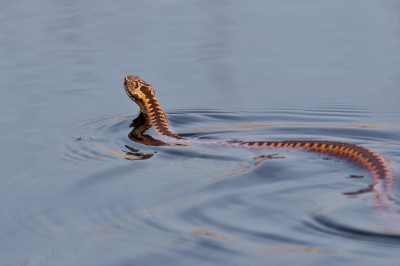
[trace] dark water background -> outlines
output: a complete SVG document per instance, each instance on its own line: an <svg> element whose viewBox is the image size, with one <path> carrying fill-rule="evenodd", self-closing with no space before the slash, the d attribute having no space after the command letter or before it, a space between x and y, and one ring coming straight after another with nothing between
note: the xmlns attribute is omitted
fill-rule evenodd
<svg viewBox="0 0 400 266"><path fill-rule="evenodd" d="M2 158L0 162L0 265L322 265L400 265L400 222L396 215L379 210L381 206L373 192L350 197L342 194L367 188L373 182L368 174L346 161L298 151L269 151L199 147L149 147L128 140L129 126L139 109L126 95L122 86L124 75L137 74L151 84L175 131L190 136L202 138L257 140L312 139L345 141L360 144L375 150L390 160L394 168L400 169L400 9L397 1L350 0L226 1L0 1L0 126ZM400 185L396 182L390 201L394 210L400 213ZM139 160L141 156L126 156L126 144L145 154L154 154L149 160ZM277 153L276 159L257 162L253 158ZM366 178L345 178L351 175L361 175Z"/></svg>

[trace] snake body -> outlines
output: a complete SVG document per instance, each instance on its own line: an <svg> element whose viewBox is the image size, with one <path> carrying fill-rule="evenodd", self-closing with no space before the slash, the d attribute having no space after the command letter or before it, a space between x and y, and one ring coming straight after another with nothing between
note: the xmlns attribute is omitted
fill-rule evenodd
<svg viewBox="0 0 400 266"><path fill-rule="evenodd" d="M381 155L365 147L355 144L343 142L313 140L286 140L282 141L260 141L256 142L240 141L235 141L234 143L226 142L212 142L228 146L258 147L263 148L294 148L326 154L345 159L369 171L374 179L375 183L385 179L386 192L389 193L393 184L394 176L387 162ZM158 133L163 136L171 138L178 141L196 141L193 139L183 137L173 132L170 128L166 115L162 110L158 101L155 96L154 90L152 86L137 76L129 75L125 77L124 86L126 92L130 98L138 104L145 119L145 128L140 131L150 128L153 128ZM150 138L147 144L152 145L164 145L164 142Z"/></svg>

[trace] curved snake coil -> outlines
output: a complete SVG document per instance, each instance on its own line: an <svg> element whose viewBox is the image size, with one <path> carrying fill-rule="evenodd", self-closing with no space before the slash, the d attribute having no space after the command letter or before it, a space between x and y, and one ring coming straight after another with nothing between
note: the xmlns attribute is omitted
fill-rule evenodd
<svg viewBox="0 0 400 266"><path fill-rule="evenodd" d="M389 193L393 185L394 176L386 160L379 154L365 147L359 145L343 142L309 140L286 140L282 141L267 141L251 142L243 141L227 142L211 141L211 143L220 144L226 146L239 146L273 148L294 148L326 154L345 159L369 171L374 179L374 183L379 183L379 181L384 180L386 193ZM129 75L125 77L124 86L125 90L129 97L139 105L144 119L142 126L139 130L134 130L129 134L134 136L130 136L131 139L139 139L141 143L158 146L165 145L170 145L159 140L156 140L148 136L146 137L140 134L149 128L153 128L157 132L162 135L181 142L194 141L198 142L197 140L183 137L173 132L170 128L165 114L162 110L155 96L153 87L137 76Z"/></svg>

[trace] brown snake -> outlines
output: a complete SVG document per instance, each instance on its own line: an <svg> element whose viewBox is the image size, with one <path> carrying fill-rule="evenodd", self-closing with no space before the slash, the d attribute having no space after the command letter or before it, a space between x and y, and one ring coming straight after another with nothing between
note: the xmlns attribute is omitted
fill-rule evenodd
<svg viewBox="0 0 400 266"><path fill-rule="evenodd" d="M393 185L394 175L385 159L377 153L365 147L359 145L343 142L313 140L286 140L282 141L251 141L253 142L241 141L232 143L228 142L211 141L214 143L230 146L265 147L266 148L294 148L321 153L326 154L345 159L367 170L371 173L375 183L384 180L386 192L388 195ZM170 129L168 121L157 100L152 86L137 76L129 75L125 77L124 86L126 92L130 98L138 104L145 120L141 129L137 131L132 131L131 134L136 134L135 138L148 145L156 145L154 146L169 145L161 141L141 135L146 129L151 128L155 129L161 135L172 138L176 141L195 141L192 139L183 137L175 133Z"/></svg>

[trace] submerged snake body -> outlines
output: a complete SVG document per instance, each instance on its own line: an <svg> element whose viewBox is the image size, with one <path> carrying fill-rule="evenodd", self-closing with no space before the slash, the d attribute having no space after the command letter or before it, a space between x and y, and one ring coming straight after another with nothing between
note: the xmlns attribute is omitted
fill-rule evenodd
<svg viewBox="0 0 400 266"><path fill-rule="evenodd" d="M343 142L308 140L286 140L284 141L271 141L249 142L243 141L227 142L211 141L211 143L221 144L225 146L236 146L274 148L295 148L327 154L348 160L361 167L369 171L377 184L381 180L385 180L386 193L388 193L393 185L393 175L389 166L383 157L377 153L369 149L359 145ZM145 120L145 127L139 131L142 132L149 128L153 128L158 133L165 137L169 137L176 141L187 142L197 140L183 137L173 132L170 128L165 114L162 110L155 96L154 90L151 85L147 83L137 76L129 75L125 77L124 86L126 92L130 98L138 104ZM144 143L158 146L169 145L161 141L148 137ZM144 138L139 132L135 138Z"/></svg>

